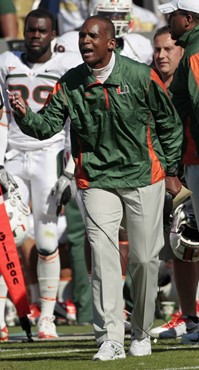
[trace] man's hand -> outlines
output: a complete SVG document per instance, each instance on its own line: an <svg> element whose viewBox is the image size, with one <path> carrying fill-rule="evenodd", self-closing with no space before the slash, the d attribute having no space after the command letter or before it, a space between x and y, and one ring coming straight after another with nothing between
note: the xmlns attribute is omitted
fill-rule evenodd
<svg viewBox="0 0 199 370"><path fill-rule="evenodd" d="M69 173L63 173L65 174L61 175L53 188L51 192L52 195L55 195L56 199L57 211L56 213L58 217L62 207L62 205L66 205L70 200L70 199L75 197L76 191L76 185L75 180L73 175Z"/></svg>
<svg viewBox="0 0 199 370"><path fill-rule="evenodd" d="M166 186L166 191L172 195L174 197L181 191L182 185L180 181L177 176L166 176L165 180Z"/></svg>
<svg viewBox="0 0 199 370"><path fill-rule="evenodd" d="M17 94L12 94L9 90L5 90L7 91L10 104L15 113L16 114L20 117L24 118L26 115L26 108L25 103L21 97L21 96Z"/></svg>
<svg viewBox="0 0 199 370"><path fill-rule="evenodd" d="M15 188L19 187L18 186L14 179L12 175L7 172L4 167L5 166L0 165L0 184L2 187L2 189L3 193L7 192L9 187L10 183L14 185Z"/></svg>

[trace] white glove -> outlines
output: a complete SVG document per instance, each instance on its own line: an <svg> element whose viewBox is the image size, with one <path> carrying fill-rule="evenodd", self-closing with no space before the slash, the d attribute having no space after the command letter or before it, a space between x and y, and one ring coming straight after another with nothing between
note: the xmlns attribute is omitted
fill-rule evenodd
<svg viewBox="0 0 199 370"><path fill-rule="evenodd" d="M9 188L9 185L12 184L13 184L13 185L16 189L18 186L14 179L12 175L7 172L4 167L5 166L0 165L0 184L2 187L3 192L7 192Z"/></svg>
<svg viewBox="0 0 199 370"><path fill-rule="evenodd" d="M76 193L77 192L75 179L73 175L67 172L64 173L64 174L59 177L56 183L51 192L52 195L55 195L56 199L57 211L56 210L57 217L61 211L62 205L66 205L70 200L70 199L75 197Z"/></svg>

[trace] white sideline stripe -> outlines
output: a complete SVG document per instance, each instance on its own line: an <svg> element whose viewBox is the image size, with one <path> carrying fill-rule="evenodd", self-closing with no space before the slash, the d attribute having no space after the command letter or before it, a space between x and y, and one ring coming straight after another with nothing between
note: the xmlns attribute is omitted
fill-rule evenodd
<svg viewBox="0 0 199 370"><path fill-rule="evenodd" d="M3 350L1 348L0 353L0 354L4 352L5 354L5 352L10 353L6 356L2 356L5 358L16 357L16 356L20 357L33 356L44 355L48 355L66 353L84 352L91 352L91 349L77 349L65 350L55 351L37 352L36 351L34 352L22 353L18 354L16 353L12 355L10 352L17 351L21 351L21 349ZM1 360L1 355L0 358Z"/></svg>

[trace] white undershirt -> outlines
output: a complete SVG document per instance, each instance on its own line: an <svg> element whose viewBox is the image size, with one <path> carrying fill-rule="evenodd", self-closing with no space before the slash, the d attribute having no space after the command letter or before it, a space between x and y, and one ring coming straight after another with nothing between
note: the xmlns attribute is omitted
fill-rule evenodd
<svg viewBox="0 0 199 370"><path fill-rule="evenodd" d="M98 80L102 83L107 80L107 79L111 73L115 64L115 54L113 51L111 58L109 62L105 67L98 69L92 69L92 68L88 66L89 69L96 78Z"/></svg>

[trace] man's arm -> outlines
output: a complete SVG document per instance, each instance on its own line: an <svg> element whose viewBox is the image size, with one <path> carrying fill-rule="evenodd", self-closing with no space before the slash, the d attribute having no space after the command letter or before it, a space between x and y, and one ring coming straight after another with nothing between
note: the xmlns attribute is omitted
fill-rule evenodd
<svg viewBox="0 0 199 370"><path fill-rule="evenodd" d="M63 127L68 116L68 108L66 100L61 84L58 82L54 88L53 92L49 94L49 95L43 108L37 113L33 113L31 109L27 106L21 97L17 94L9 94L10 103L14 111L15 120L22 132L28 135L36 138L40 140L48 139L53 136L57 133L61 131Z"/></svg>
<svg viewBox="0 0 199 370"><path fill-rule="evenodd" d="M167 170L166 170L168 174L175 174L175 170L178 166L179 161L180 162L182 153L181 150L183 138L183 128L182 123L167 93L166 89L164 85L155 72L153 70L152 74L150 87L148 95L149 104L155 123L156 132L164 153L167 165Z"/></svg>
<svg viewBox="0 0 199 370"><path fill-rule="evenodd" d="M167 166L166 171L166 190L174 196L176 196L181 189L181 183L177 177L178 171L178 166L181 159L182 153L183 129L182 123L167 93L165 86L154 71L152 71L151 76L151 82L148 96L149 100L149 105L155 121L156 132L164 154Z"/></svg>
<svg viewBox="0 0 199 370"><path fill-rule="evenodd" d="M14 1L9 0L7 1L1 1L0 8L0 25L1 37L6 38L17 38L18 34L18 26L17 19L16 8L13 2Z"/></svg>

